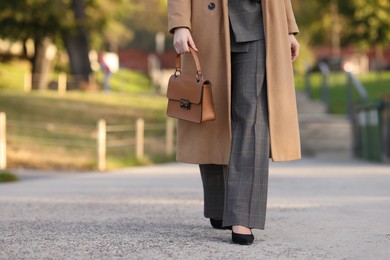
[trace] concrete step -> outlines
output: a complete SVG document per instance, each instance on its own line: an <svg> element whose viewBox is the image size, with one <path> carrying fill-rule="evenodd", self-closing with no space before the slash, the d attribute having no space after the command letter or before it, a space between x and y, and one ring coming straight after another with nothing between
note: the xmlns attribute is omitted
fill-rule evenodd
<svg viewBox="0 0 390 260"><path fill-rule="evenodd" d="M300 115L299 121L301 137L302 153L307 156L324 154L328 154L351 155L352 147L352 128L350 122L344 116L326 115L309 115L311 116Z"/></svg>
<svg viewBox="0 0 390 260"><path fill-rule="evenodd" d="M297 106L299 115L300 114L321 114L326 113L326 106L320 101L313 101L308 98L306 94L306 93L301 92L297 92L296 96L297 100Z"/></svg>
<svg viewBox="0 0 390 260"><path fill-rule="evenodd" d="M325 155L325 154L338 156L345 155L350 156L352 153L352 129L350 121L344 116L325 114L325 106L319 101L312 101L306 97L305 93L299 92L297 94L297 100L301 138L302 154L306 156Z"/></svg>

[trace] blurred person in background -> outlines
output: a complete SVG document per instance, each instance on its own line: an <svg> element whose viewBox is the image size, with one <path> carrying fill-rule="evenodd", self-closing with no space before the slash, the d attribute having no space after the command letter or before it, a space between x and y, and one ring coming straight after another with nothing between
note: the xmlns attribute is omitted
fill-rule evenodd
<svg viewBox="0 0 390 260"><path fill-rule="evenodd" d="M299 44L295 37L298 31L290 0L168 0L168 24L170 33L174 34L173 46L178 54L189 52L189 46L198 52L204 76L212 82L213 99L216 112L216 120L200 124L178 120L178 136L177 161L199 164L204 191L204 215L215 229L232 229L232 241L237 244L248 245L253 243L254 237L251 228L264 229L266 216L269 160L278 161L296 160L301 158L300 143L292 63L299 56ZM191 55L183 55L182 74L195 75L196 70Z"/></svg>
<svg viewBox="0 0 390 260"><path fill-rule="evenodd" d="M103 86L103 90L106 92L111 92L110 80L111 76L119 70L119 58L117 54L115 53L109 52L105 52L100 55L98 60L100 64L102 72L104 73Z"/></svg>

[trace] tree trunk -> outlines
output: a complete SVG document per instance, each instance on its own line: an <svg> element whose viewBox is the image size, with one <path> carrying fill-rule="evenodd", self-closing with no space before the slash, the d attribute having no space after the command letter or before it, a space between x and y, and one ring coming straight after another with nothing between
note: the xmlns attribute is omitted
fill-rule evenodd
<svg viewBox="0 0 390 260"><path fill-rule="evenodd" d="M52 69L52 63L56 50L56 49L52 43L51 39L47 38L41 40L37 40L35 43L35 53L32 62L32 89L46 89L48 85L49 81L49 76Z"/></svg>
<svg viewBox="0 0 390 260"><path fill-rule="evenodd" d="M332 5L330 7L331 11L332 21L331 32L332 52L332 61L331 68L336 69L337 64L339 59L341 55L340 41L341 37L340 32L341 32L339 14L338 0L332 0L330 4Z"/></svg>
<svg viewBox="0 0 390 260"><path fill-rule="evenodd" d="M69 58L70 63L71 71L76 80L78 84L73 87L77 88L89 88L89 79L92 71L90 62L89 57L89 48L88 29L82 25L86 18L85 9L84 5L83 0L73 0L72 7L76 18L79 25L75 32L64 35L64 41L67 51Z"/></svg>

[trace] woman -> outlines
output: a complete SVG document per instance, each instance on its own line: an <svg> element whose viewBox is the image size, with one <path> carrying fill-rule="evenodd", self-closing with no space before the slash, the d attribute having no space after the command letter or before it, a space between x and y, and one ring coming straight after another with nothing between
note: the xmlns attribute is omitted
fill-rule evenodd
<svg viewBox="0 0 390 260"><path fill-rule="evenodd" d="M251 244L254 239L251 228L264 229L266 212L268 179L268 157L275 161L284 161L300 159L300 142L292 66L292 62L299 56L299 45L295 37L298 32L290 0L168 0L168 15L169 31L174 34L174 46L177 53L185 53L189 51L189 46L198 51L204 74L212 83L213 97L217 120L200 124L195 124L179 120L178 133L177 161L199 164L204 190L204 216L209 218L212 226L218 229L232 229L232 242L240 244ZM194 63L190 55L183 55L183 73L193 75L195 71Z"/></svg>

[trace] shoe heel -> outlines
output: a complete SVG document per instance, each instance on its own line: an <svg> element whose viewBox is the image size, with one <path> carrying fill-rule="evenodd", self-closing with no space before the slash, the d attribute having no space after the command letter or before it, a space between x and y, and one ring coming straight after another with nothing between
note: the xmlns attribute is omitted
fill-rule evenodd
<svg viewBox="0 0 390 260"><path fill-rule="evenodd" d="M232 231L232 242L237 244L244 245L251 245L253 243L254 239L254 238L253 234L248 235L246 234L239 234Z"/></svg>

